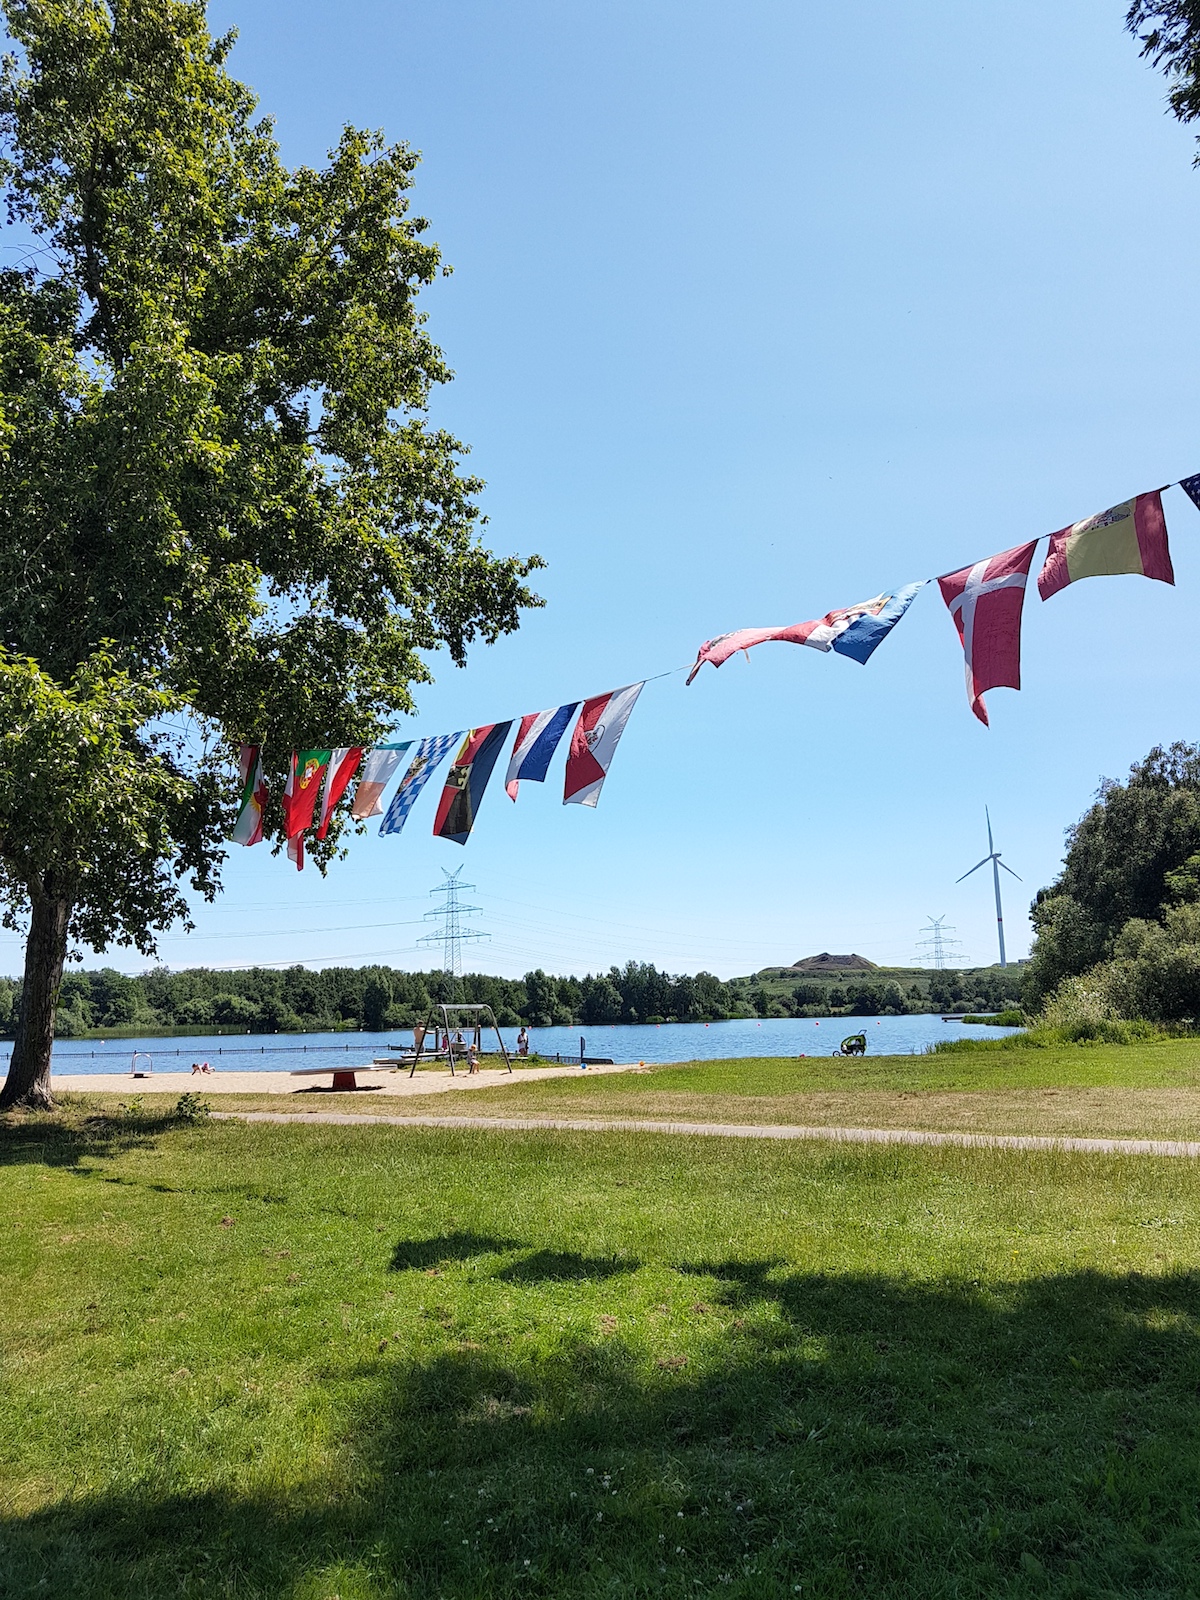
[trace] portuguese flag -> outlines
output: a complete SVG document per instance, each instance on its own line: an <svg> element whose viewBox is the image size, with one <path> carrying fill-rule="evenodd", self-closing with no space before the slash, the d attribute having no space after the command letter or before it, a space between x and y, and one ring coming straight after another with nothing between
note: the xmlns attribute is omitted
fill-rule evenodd
<svg viewBox="0 0 1200 1600"><path fill-rule="evenodd" d="M329 765L332 751L327 748L293 752L291 768L282 800L289 857L295 861L299 871L303 866L303 842L300 836L312 825L314 812L321 789L321 780Z"/></svg>

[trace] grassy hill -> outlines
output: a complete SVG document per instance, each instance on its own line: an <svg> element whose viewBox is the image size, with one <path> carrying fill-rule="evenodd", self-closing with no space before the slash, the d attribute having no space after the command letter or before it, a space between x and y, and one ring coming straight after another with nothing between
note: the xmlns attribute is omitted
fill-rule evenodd
<svg viewBox="0 0 1200 1600"><path fill-rule="evenodd" d="M788 966L766 968L745 977L730 980L730 986L762 1015L870 1015L885 1012L995 1011L1020 1003L1023 966L993 966L937 971L916 967L876 967L868 971L816 971ZM760 997L765 997L770 1009L764 1014Z"/></svg>

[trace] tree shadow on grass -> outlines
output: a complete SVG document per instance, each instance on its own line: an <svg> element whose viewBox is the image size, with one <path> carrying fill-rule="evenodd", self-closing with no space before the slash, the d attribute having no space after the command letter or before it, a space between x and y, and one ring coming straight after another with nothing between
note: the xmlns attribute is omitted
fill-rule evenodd
<svg viewBox="0 0 1200 1600"><path fill-rule="evenodd" d="M41 1164L53 1167L78 1167L84 1160L111 1158L147 1144L165 1132L176 1131L184 1124L173 1110L165 1113L97 1114L79 1118L46 1113L0 1115L0 1167L27 1164Z"/></svg>
<svg viewBox="0 0 1200 1600"><path fill-rule="evenodd" d="M540 1341L455 1348L426 1361L391 1353L357 1367L344 1417L345 1462L332 1477L317 1477L293 1497L129 1487L0 1523L0 1590L7 1598L66 1593L80 1600L187 1595L291 1600L464 1597L736 1594L746 1600L790 1595L931 1600L1053 1594L1155 1600L1193 1593L1200 1555L1200 1275L1068 1273L991 1286L793 1273L771 1261L724 1261L687 1267L704 1294L676 1331L693 1334L685 1356L655 1359L669 1330L645 1348L557 1327Z"/></svg>
<svg viewBox="0 0 1200 1600"><path fill-rule="evenodd" d="M521 1248L523 1241L480 1234L470 1231L456 1231L425 1239L399 1241L394 1248L389 1270L395 1272L427 1270L484 1255L501 1253Z"/></svg>
<svg viewBox="0 0 1200 1600"><path fill-rule="evenodd" d="M504 1281L519 1284L538 1284L554 1282L601 1280L638 1271L640 1264L637 1259L626 1256L587 1257L575 1252L541 1250L501 1270L495 1276Z"/></svg>

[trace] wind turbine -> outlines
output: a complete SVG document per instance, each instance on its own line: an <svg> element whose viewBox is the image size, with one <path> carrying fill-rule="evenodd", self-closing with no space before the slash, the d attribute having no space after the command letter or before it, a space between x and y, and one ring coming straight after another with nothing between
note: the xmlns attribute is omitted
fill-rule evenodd
<svg viewBox="0 0 1200 1600"><path fill-rule="evenodd" d="M1018 880L1022 881L1018 875L1002 861L1000 852L994 848L989 812L985 806L985 815L987 823L989 854L973 867L956 882L960 883L990 861L993 868L994 888L999 941L1000 965L1004 969L1007 965L1006 958L999 874L998 868L1002 867Z"/></svg>

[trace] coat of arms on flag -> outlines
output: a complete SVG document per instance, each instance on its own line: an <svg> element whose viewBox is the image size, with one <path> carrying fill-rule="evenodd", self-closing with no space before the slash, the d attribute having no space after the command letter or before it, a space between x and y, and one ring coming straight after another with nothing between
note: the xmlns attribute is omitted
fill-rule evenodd
<svg viewBox="0 0 1200 1600"><path fill-rule="evenodd" d="M585 701L574 729L565 773L564 804L575 803L595 808L618 743L644 684L641 682Z"/></svg>
<svg viewBox="0 0 1200 1600"><path fill-rule="evenodd" d="M303 867L304 855L303 833L311 826L320 791L320 780L328 765L332 754L331 749L313 749L293 753L291 767L282 799L288 856L300 871Z"/></svg>
<svg viewBox="0 0 1200 1600"><path fill-rule="evenodd" d="M461 731L451 734L426 738L421 740L410 764L390 803L379 830L381 834L398 833L402 829L415 802L432 773L462 736Z"/></svg>
<svg viewBox="0 0 1200 1600"><path fill-rule="evenodd" d="M469 730L451 768L441 797L433 831L435 835L465 845L472 829L490 776L512 725L510 721Z"/></svg>
<svg viewBox="0 0 1200 1600"><path fill-rule="evenodd" d="M1140 495L1051 535L1049 550L1037 582L1043 602L1069 584L1083 578L1098 575L1137 574L1172 584L1174 580L1160 491Z"/></svg>

